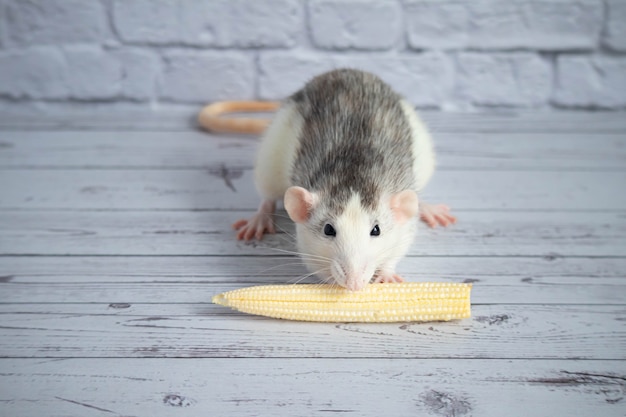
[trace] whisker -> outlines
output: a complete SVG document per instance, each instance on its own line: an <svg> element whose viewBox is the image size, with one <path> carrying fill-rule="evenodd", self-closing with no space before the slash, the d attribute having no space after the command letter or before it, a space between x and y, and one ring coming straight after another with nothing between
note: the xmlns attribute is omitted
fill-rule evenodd
<svg viewBox="0 0 626 417"><path fill-rule="evenodd" d="M319 269L316 271L308 273L301 277L297 277L295 278L296 282L292 283L295 285L312 276L318 274L326 269L326 267L322 267L324 268ZM290 280L287 282L289 282L294 280Z"/></svg>
<svg viewBox="0 0 626 417"><path fill-rule="evenodd" d="M304 258L311 259L317 259L329 261L333 260L330 258L318 255L309 254L300 252L287 250L278 248L269 248L267 249L273 250L284 253L290 254L297 255Z"/></svg>
<svg viewBox="0 0 626 417"><path fill-rule="evenodd" d="M294 262L283 264L273 266L260 271L255 275L258 275L263 274L268 272L272 270L278 269L283 267L292 266L304 266L303 262L299 261L301 262Z"/></svg>
<svg viewBox="0 0 626 417"><path fill-rule="evenodd" d="M413 241L413 237L411 235L410 239L409 237L401 239L398 243L393 246L384 250L381 254L382 255L386 255L391 252L395 251L399 248L408 245L410 246Z"/></svg>
<svg viewBox="0 0 626 417"><path fill-rule="evenodd" d="M275 228L280 231L287 236L293 240L294 243L296 240L296 236L288 231L284 228L279 225L275 222Z"/></svg>
<svg viewBox="0 0 626 417"><path fill-rule="evenodd" d="M287 219L289 219L291 222L291 218L288 215L284 214L280 214L276 212L275 211L274 216L277 217Z"/></svg>

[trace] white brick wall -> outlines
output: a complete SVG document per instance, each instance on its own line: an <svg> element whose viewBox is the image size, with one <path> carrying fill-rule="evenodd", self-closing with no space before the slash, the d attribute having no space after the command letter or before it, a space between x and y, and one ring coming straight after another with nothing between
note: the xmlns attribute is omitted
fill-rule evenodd
<svg viewBox="0 0 626 417"><path fill-rule="evenodd" d="M465 109L501 107L550 109L561 108L626 109L626 0L173 0L0 0L0 102L35 102L47 107L79 102L83 105L122 102L133 102L147 107L156 103L196 104L225 99L280 99L292 93L313 76L329 69L348 66L375 72L420 108Z"/></svg>

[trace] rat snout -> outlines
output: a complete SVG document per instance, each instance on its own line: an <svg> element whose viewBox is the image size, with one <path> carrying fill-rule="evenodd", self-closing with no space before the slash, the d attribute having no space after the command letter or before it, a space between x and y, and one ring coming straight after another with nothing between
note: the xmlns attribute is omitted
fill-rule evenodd
<svg viewBox="0 0 626 417"><path fill-rule="evenodd" d="M350 291L360 291L366 286L369 281L370 280L365 278L366 266L362 266L358 267L354 265L350 265L346 263L333 262L331 269L331 274L337 283Z"/></svg>
<svg viewBox="0 0 626 417"><path fill-rule="evenodd" d="M352 275L354 276L348 276L346 282L346 288L350 291L359 291L363 289L365 287L366 283L367 282L363 281L362 276L358 276Z"/></svg>

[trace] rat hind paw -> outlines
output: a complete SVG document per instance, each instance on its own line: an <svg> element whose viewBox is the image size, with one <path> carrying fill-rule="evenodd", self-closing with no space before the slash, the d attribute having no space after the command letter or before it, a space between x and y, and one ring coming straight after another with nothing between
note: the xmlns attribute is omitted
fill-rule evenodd
<svg viewBox="0 0 626 417"><path fill-rule="evenodd" d="M449 213L450 210L448 206L441 204L433 205L425 203L421 203L419 209L420 219L426 223L430 227L436 227L437 225L446 226L456 223L456 217Z"/></svg>
<svg viewBox="0 0 626 417"><path fill-rule="evenodd" d="M250 220L242 219L232 224L233 229L237 230L237 239L250 241L253 237L260 241L265 233L275 234L275 228L272 216L264 213L262 214L256 213Z"/></svg>

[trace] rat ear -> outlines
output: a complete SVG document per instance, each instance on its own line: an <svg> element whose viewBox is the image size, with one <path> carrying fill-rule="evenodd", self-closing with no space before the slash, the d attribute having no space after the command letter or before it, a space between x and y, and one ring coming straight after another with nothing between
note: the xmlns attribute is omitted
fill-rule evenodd
<svg viewBox="0 0 626 417"><path fill-rule="evenodd" d="M408 189L400 192L392 196L390 200L390 207L393 213L395 219L398 223L403 224L418 213L419 208L417 194L412 190Z"/></svg>
<svg viewBox="0 0 626 417"><path fill-rule="evenodd" d="M317 203L317 197L316 195L301 187L293 186L288 188L284 196L284 206L290 218L296 223L302 223L308 220L311 211Z"/></svg>

